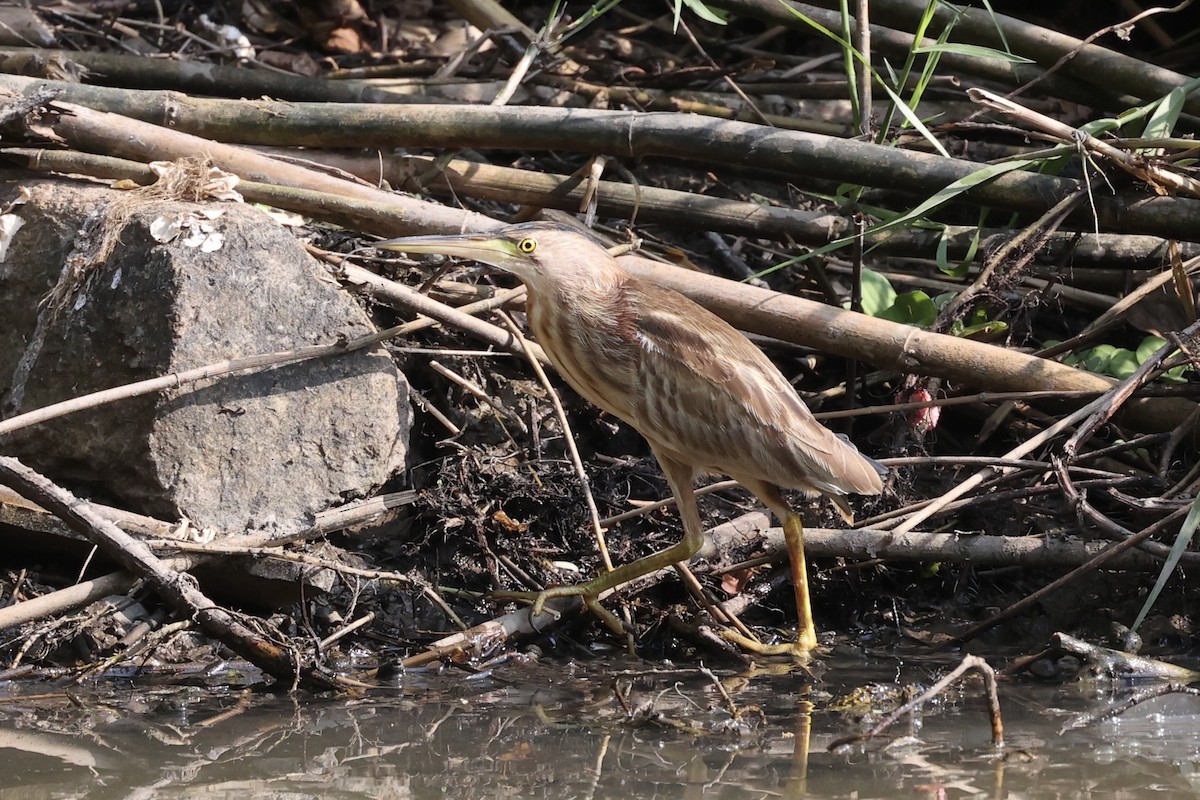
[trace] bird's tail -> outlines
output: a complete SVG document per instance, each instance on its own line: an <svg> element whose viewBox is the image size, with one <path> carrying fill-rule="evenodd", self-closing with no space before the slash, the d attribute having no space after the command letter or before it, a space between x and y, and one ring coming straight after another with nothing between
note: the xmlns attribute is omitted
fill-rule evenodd
<svg viewBox="0 0 1200 800"><path fill-rule="evenodd" d="M848 450L843 466L843 490L860 494L879 494L882 489L882 483L889 469L879 462L861 453L851 440L843 433L835 435Z"/></svg>
<svg viewBox="0 0 1200 800"><path fill-rule="evenodd" d="M853 525L855 520L855 515L848 502L846 497L842 495L831 494L827 496L831 502L835 507L847 525Z"/></svg>

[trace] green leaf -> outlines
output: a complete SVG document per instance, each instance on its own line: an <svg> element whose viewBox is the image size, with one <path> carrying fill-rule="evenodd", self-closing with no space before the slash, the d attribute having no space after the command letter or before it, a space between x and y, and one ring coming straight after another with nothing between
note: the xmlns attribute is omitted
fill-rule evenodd
<svg viewBox="0 0 1200 800"><path fill-rule="evenodd" d="M1118 379L1126 379L1136 371L1139 365L1135 353L1127 349L1119 348L1111 355L1106 368L1106 373Z"/></svg>
<svg viewBox="0 0 1200 800"><path fill-rule="evenodd" d="M940 309L944 307L947 303L958 295L958 292L950 291L952 292L945 292L937 295L933 298L933 302L936 308Z"/></svg>
<svg viewBox="0 0 1200 800"><path fill-rule="evenodd" d="M991 319L989 310L985 307L977 307L965 318L961 320L956 320L951 324L950 334L964 338L972 338L984 335L998 334L1006 331L1010 328L1007 323L1001 320Z"/></svg>
<svg viewBox="0 0 1200 800"><path fill-rule="evenodd" d="M923 135L942 156L949 157L948 153L943 146L914 113L887 84L867 59L843 37L836 34L795 8L784 3L784 8L800 21L816 30L824 36L837 44L854 58L867 66L876 82L886 91L892 102L913 128Z"/></svg>
<svg viewBox="0 0 1200 800"><path fill-rule="evenodd" d="M930 297L924 291L916 290L898 295L892 305L875 316L890 321L922 327L927 327L933 323L936 318L937 311Z"/></svg>
<svg viewBox="0 0 1200 800"><path fill-rule="evenodd" d="M1078 129L1082 132L1094 136L1099 136L1117 129L1123 124L1121 120L1109 118L1104 118L1091 121L1079 126Z"/></svg>
<svg viewBox="0 0 1200 800"><path fill-rule="evenodd" d="M961 327L953 333L962 338L974 338L985 335L993 335L1006 332L1009 328L1006 322L999 320L991 320L975 324Z"/></svg>
<svg viewBox="0 0 1200 800"><path fill-rule="evenodd" d="M965 44L951 43L947 44L935 44L916 48L914 52L919 53L950 53L974 58L991 59L1014 63L1034 63L1033 60L1013 54L987 47Z"/></svg>
<svg viewBox="0 0 1200 800"><path fill-rule="evenodd" d="M1001 175L1024 168L1036 163L1034 160L1017 159L985 166L949 184L906 213L895 217L880 225L872 227L865 233L875 234L887 229L905 224L912 220L923 217L962 194L977 186L992 180Z"/></svg>
<svg viewBox="0 0 1200 800"><path fill-rule="evenodd" d="M971 241L966 254L957 266L946 274L957 279L965 278L976 258L981 240L982 233L989 209L985 207L980 209L978 219L972 235Z"/></svg>
<svg viewBox="0 0 1200 800"><path fill-rule="evenodd" d="M700 18L706 21L722 25L727 24L725 19L718 10L712 9L699 0L682 0L682 4L694 13ZM680 4L681 0L676 0L675 5L675 26L677 29L680 13Z"/></svg>
<svg viewBox="0 0 1200 800"><path fill-rule="evenodd" d="M1105 374L1107 370L1108 364L1117 349L1115 346L1104 344L1081 353L1081 365L1088 371L1100 374Z"/></svg>
<svg viewBox="0 0 1200 800"><path fill-rule="evenodd" d="M1168 344L1167 340L1160 337L1151 335L1143 339L1136 351L1136 358L1139 365L1143 364L1159 350ZM1187 378L1186 373L1193 368L1186 364L1172 368L1159 376L1158 380L1170 383L1186 382ZM1177 353L1179 350L1173 350L1172 354Z"/></svg>
<svg viewBox="0 0 1200 800"><path fill-rule="evenodd" d="M861 275L861 288L863 312L871 316L878 316L895 303L897 294L887 278L881 274L872 270L863 268Z"/></svg>
<svg viewBox="0 0 1200 800"><path fill-rule="evenodd" d="M885 83L879 83L885 91L896 108L910 125L924 137L943 156L949 158L949 153L940 142L919 118L911 107L894 91Z"/></svg>
<svg viewBox="0 0 1200 800"><path fill-rule="evenodd" d="M990 318L988 309L984 307L976 307L971 313L969 319L965 320L965 324L974 326L985 325L994 321Z"/></svg>
<svg viewBox="0 0 1200 800"><path fill-rule="evenodd" d="M855 129L861 129L863 125L863 109L860 96L859 73L855 66L855 53L853 48L842 48L841 55L843 73L847 84L847 94L851 108L851 117ZM840 0L838 5L840 28L840 34L846 42L852 41L852 22L854 17L849 7L849 0Z"/></svg>
<svg viewBox="0 0 1200 800"><path fill-rule="evenodd" d="M1198 495L1184 521L1152 589L1131 628L1136 632L1160 594L1170 575L1174 570L1188 546L1196 530L1200 525L1200 495Z"/></svg>
<svg viewBox="0 0 1200 800"><path fill-rule="evenodd" d="M982 0L982 3L985 8L987 13L993 24L996 33L1006 51L1012 51L1003 27L996 18L996 14L989 0Z"/></svg>
<svg viewBox="0 0 1200 800"><path fill-rule="evenodd" d="M1167 344L1167 340L1157 336L1148 336L1141 341L1136 351L1137 364L1141 365L1161 348Z"/></svg>
<svg viewBox="0 0 1200 800"><path fill-rule="evenodd" d="M1187 378L1185 373L1191 368L1187 365L1180 365L1169 370L1162 375L1161 379L1167 382L1178 383L1186 382Z"/></svg>
<svg viewBox="0 0 1200 800"><path fill-rule="evenodd" d="M1109 375L1119 379L1125 379L1131 375L1160 349L1167 344L1166 340L1156 336L1146 336L1135 351L1106 344L1082 351L1077 354L1065 356L1062 360L1065 364L1081 367L1092 372ZM1173 382L1185 380L1185 372L1191 368L1187 365L1173 368L1162 375L1158 379ZM1049 347L1052 343L1048 342L1044 346Z"/></svg>
<svg viewBox="0 0 1200 800"><path fill-rule="evenodd" d="M1139 107L1130 108L1123 112L1115 119L1108 118L1093 121L1081 126L1080 130L1095 135L1107 132L1152 115L1165 103L1171 104L1170 95L1179 91L1183 97L1200 86L1200 78L1194 78L1171 90L1165 97Z"/></svg>
<svg viewBox="0 0 1200 800"><path fill-rule="evenodd" d="M947 228L943 226L939 236L935 254L936 267L942 272L948 275L952 275L956 267L950 264L948 258L948 242Z"/></svg>
<svg viewBox="0 0 1200 800"><path fill-rule="evenodd" d="M1170 137L1182 111L1186 94L1177 86L1156 103L1147 120L1143 133L1143 138L1162 139Z"/></svg>
<svg viewBox="0 0 1200 800"><path fill-rule="evenodd" d="M895 227L933 227L933 223L922 218L927 214L948 203L961 194L1000 175L1038 163L1037 159L1015 159L1010 161L985 166L948 185L914 208L903 214L893 216L865 231L865 235L874 235ZM760 273L764 275L786 266L799 263L853 244L856 236L845 236L815 249L806 254L782 263Z"/></svg>
<svg viewBox="0 0 1200 800"><path fill-rule="evenodd" d="M936 74L941 54L935 51L927 54L920 69L914 77L914 71L919 53L916 47L910 46L898 80L893 81L893 85L899 89L911 84L913 88L907 102L909 108L914 109L918 107L925 92ZM935 21L940 5L935 2L927 2L924 12L919 20L914 32L913 45L917 45L927 38L927 33ZM948 42L952 32L963 14L956 9L936 38L935 45L944 45ZM884 124L880 129L878 142L882 143L891 124L893 106L889 110Z"/></svg>

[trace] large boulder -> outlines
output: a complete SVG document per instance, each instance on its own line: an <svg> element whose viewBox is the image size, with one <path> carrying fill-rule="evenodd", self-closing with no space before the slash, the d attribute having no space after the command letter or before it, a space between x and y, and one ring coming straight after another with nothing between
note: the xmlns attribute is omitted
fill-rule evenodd
<svg viewBox="0 0 1200 800"><path fill-rule="evenodd" d="M0 266L0 296L5 296L10 324L0 327L0 397L5 418L94 391L239 357L347 340L375 330L365 313L288 232L264 212L240 204L167 202L72 182L41 180L22 182L29 200L12 211L24 220ZM409 425L406 381L386 351L375 348L207 381L70 415L0 439L0 451L18 456L55 479L159 517L189 519L195 526L230 531L271 528L285 532L304 527L315 512L350 497L370 493L403 466ZM14 198L20 187L9 185L5 195Z"/></svg>

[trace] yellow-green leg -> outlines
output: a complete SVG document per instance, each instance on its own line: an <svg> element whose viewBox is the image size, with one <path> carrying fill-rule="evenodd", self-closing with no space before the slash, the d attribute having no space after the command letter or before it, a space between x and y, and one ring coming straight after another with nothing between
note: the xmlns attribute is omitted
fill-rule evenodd
<svg viewBox="0 0 1200 800"><path fill-rule="evenodd" d="M542 613L547 599L578 596L615 634L626 635L625 627L618 618L599 603L599 595L645 575L681 562L687 562L702 546L704 538L692 484L695 468L654 451L676 499L684 530L684 540L669 548L615 568L583 583L546 589L540 592L497 592L490 595L495 599L533 602L532 613L535 617Z"/></svg>
<svg viewBox="0 0 1200 800"><path fill-rule="evenodd" d="M797 637L794 642L768 645L747 638L732 630L723 631L723 637L750 652L762 655L792 655L805 660L809 653L817 647L816 631L812 616L803 543L803 525L798 515L789 510L783 521L783 531L788 552L798 618Z"/></svg>
<svg viewBox="0 0 1200 800"><path fill-rule="evenodd" d="M811 611L809 587L803 540L803 528L802 519L793 511L789 511L783 525L785 540L788 551L798 617L797 639L792 648L793 652L807 652L817 647L817 634Z"/></svg>
<svg viewBox="0 0 1200 800"><path fill-rule="evenodd" d="M743 649L761 655L791 655L802 660L807 660L809 653L817 647L816 629L812 616L803 539L803 524L801 519L790 507L775 486L760 480L733 476L764 502L781 521L788 555L798 618L797 637L794 642L775 645L767 645L745 637L734 631L723 631L723 636Z"/></svg>
<svg viewBox="0 0 1200 800"><path fill-rule="evenodd" d="M684 529L684 539L670 548L618 567L583 583L546 589L540 592L496 592L491 596L496 599L532 602L535 617L543 612L546 601L553 598L578 596L615 634L624 635L628 633L619 619L599 603L599 595L647 574L690 559L702 546L704 538L692 484L695 469L691 466L655 452L675 496ZM803 541L803 524L800 518L783 499L777 487L760 480L733 476L764 502L781 520L788 554L798 616L797 638L794 642L776 645L765 645L728 629L722 633L725 638L750 652L763 655L791 655L804 661L817 646L816 629L812 618Z"/></svg>

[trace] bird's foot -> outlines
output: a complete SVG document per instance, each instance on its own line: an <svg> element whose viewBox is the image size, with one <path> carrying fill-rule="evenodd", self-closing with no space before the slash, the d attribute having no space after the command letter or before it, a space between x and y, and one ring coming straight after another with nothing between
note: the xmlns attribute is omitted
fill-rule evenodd
<svg viewBox="0 0 1200 800"><path fill-rule="evenodd" d="M587 608L604 622L607 627L619 636L627 636L628 632L625 627L615 615L600 604L597 591L587 582L568 586L554 587L537 592L502 591L490 593L490 599L506 602L523 602L532 604L531 617L536 618L544 613L550 613L556 620L560 615L557 610L544 608L549 599L572 597L579 597Z"/></svg>
<svg viewBox="0 0 1200 800"><path fill-rule="evenodd" d="M727 628L721 632L721 637L747 652L762 656L790 656L797 661L805 665L811 660L811 656L818 646L815 631L808 631L800 635L796 641L769 645L747 637L736 631Z"/></svg>

